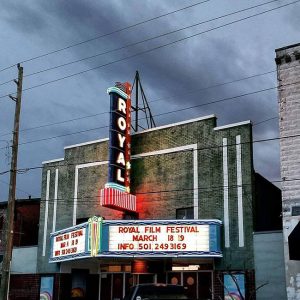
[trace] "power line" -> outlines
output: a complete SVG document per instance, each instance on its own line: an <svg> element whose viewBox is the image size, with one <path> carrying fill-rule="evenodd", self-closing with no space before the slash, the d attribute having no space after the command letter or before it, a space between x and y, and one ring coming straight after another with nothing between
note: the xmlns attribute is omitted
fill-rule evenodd
<svg viewBox="0 0 300 300"><path fill-rule="evenodd" d="M245 183L238 185L239 184L225 185L217 185L209 187L187 188L169 190L160 190L152 191L138 192L134 194L137 196L142 195L165 194L174 193L187 192L192 192L201 190L204 191L211 191L218 190L226 188L249 187L253 186L255 184L251 183ZM60 201L64 202L67 200L72 200L76 199L79 204L82 200L82 203L89 205L94 202L94 203L98 203L100 198L99 194L92 195L92 197L89 193L88 195L84 195L76 197L53 198L46 199L42 199L39 201L43 202ZM277 180L270 181L268 182L275 183L280 183L289 182L300 181L300 178L291 178L293 179ZM94 199L97 198L97 200L91 201L87 203L83 200L88 199ZM187 193L186 193L180 196L188 195ZM67 203L65 203L69 206L71 204ZM151 201L156 201L153 199L151 199ZM193 199L193 197L190 198Z"/></svg>
<svg viewBox="0 0 300 300"><path fill-rule="evenodd" d="M278 0L274 0L253 6L230 13L197 23L177 29L166 33L162 34L133 43L117 48L105 51L105 52L100 53L90 56L62 64L38 71L26 75L23 77L29 77L52 70L62 67L80 62L86 60L117 51L130 47L159 38L178 32L207 23L221 19L230 16L249 10L262 6L275 2L280 1ZM11 82L13 80L9 80L0 84L1 85L6 84Z"/></svg>
<svg viewBox="0 0 300 300"><path fill-rule="evenodd" d="M200 104L179 109L154 115L154 117L156 117L173 113L175 113L187 110L205 106L207 105L219 103L231 100L239 99L238 98L252 95L276 89L280 87L289 86L295 84L299 84L300 82L293 82L295 83L290 83L285 85L275 86L247 93L241 94L236 96L224 98L205 103ZM19 143L19 145L31 144L32 143L44 141L59 138L68 136L87 132L101 129L110 127L107 125L98 127L82 130L74 132L45 138ZM5 148L0 148L0 150L3 149Z"/></svg>
<svg viewBox="0 0 300 300"><path fill-rule="evenodd" d="M178 29L162 34L152 37L136 42L123 46L100 53L90 56L86 57L66 63L55 66L35 72L26 75L23 77L29 77L52 70L62 67L80 62L86 60L117 51L141 44L146 42L166 36L175 33L188 29L214 21L243 12L269 4L275 2L280 1L278 0L273 0L268 2L267 2L247 8L243 9L230 13L220 16L207 20L203 21L187 26Z"/></svg>
<svg viewBox="0 0 300 300"><path fill-rule="evenodd" d="M55 125L63 124L66 123L79 120L93 117L109 113L110 112L100 112L102 113L93 114L84 116L71 119L55 122L47 124L39 125L40 126L31 127L20 130L20 132L28 131L36 129L38 129ZM12 133L10 132L8 133L7 133L0 135L0 137L3 136L9 135Z"/></svg>
<svg viewBox="0 0 300 300"><path fill-rule="evenodd" d="M274 141L283 139L299 137L300 135L300 134L294 134L296 135L292 135L280 137L268 138L262 139L243 142L240 143L240 145L254 144L258 143ZM81 164L93 163L98 162L104 162L102 161L98 161L92 160L94 161L88 161L72 163L64 163L58 162L57 165L53 166L47 166L47 168L55 168L65 166L75 166ZM223 148L223 145L212 145L214 146L209 146L197 148L194 150L202 151L215 149L219 148ZM26 173L27 172L31 170L40 169L45 168L42 166L38 166L34 167L29 167L16 170L18 172ZM187 149L189 150L184 150L180 151L181 153L194 151L192 150L194 149ZM227 144L227 147L235 146L238 144L234 143L230 143L232 144ZM0 175L2 175L6 173L10 171L4 171L0 173Z"/></svg>
<svg viewBox="0 0 300 300"><path fill-rule="evenodd" d="M111 32L96 36L92 38L76 43L70 45L62 48L45 53L22 61L19 63L25 63L31 61L56 53L84 44L104 37L117 33L133 28L138 26L167 16L187 9L190 8L203 4L210 1L211 0L207 0L197 3L166 13L137 23L118 29ZM17 65L18 64L14 64L0 70L0 72L4 71Z"/></svg>
<svg viewBox="0 0 300 300"><path fill-rule="evenodd" d="M238 79L225 82L209 86L193 90L186 93L185 94L185 95L190 94L197 92L226 85L257 77L271 74L272 73L276 72L276 70L270 70L272 71L268 71L261 73L252 75L244 77ZM28 131L41 128L70 122L93 117L109 113L109 111L105 112L101 112L96 114L92 114L75 118L70 119L51 123L47 124L43 124L38 126L26 128L19 131L21 132ZM148 102L151 103L156 102L168 99L173 99L174 95L169 97L165 97L159 98ZM300 67L300 66L292 66L284 68L284 70L293 68L297 68ZM0 135L0 137L3 136L10 135L11 133L12 132L8 132ZM179 95L174 96L176 97Z"/></svg>
<svg viewBox="0 0 300 300"><path fill-rule="evenodd" d="M272 117L262 121L254 123L253 126L259 125L266 122L276 119L278 119L278 116L273 116L275 117Z"/></svg>
<svg viewBox="0 0 300 300"><path fill-rule="evenodd" d="M18 188L16 188L17 190L26 194L29 196L31 196L31 194L22 189ZM9 183L2 180L0 180L1 183L7 185L9 185Z"/></svg>
<svg viewBox="0 0 300 300"><path fill-rule="evenodd" d="M45 82L41 84L35 85L25 89L23 91L31 90L40 87L56 82L70 78L94 70L107 66L123 61L154 51L183 41L194 37L206 33L237 23L245 20L277 10L281 8L289 6L300 2L300 0L298 0L287 4L279 6L275 8L269 9L262 12L247 16L237 20L227 23L221 25L189 36L179 39L169 43L154 47L150 49L143 51L137 53L117 60L106 63L99 66L88 69L68 75L55 79ZM0 97L3 98L8 96L11 94L7 94ZM274 1L280 1L276 0Z"/></svg>
<svg viewBox="0 0 300 300"><path fill-rule="evenodd" d="M260 76L268 75L268 74L276 72L276 70L271 70L273 71L269 71L258 74L256 74L245 77L235 80L230 81L209 86L198 89L196 89L184 94L191 94L197 92L198 92L212 88L214 88L241 81L253 78ZM103 112L95 114L92 114L80 117L70 119L51 123L37 126L33 127L27 128L20 130L20 132L28 131L32 130L51 126L55 125L62 124L87 118L89 118L109 113L109 111L105 112ZM159 98L151 101L148 102L150 103L157 102L162 100L174 98L174 96L170 96L170 97ZM10 135L11 133L12 132L8 132L0 135L0 137L3 136ZM300 67L300 66L292 66L288 68L293 68Z"/></svg>

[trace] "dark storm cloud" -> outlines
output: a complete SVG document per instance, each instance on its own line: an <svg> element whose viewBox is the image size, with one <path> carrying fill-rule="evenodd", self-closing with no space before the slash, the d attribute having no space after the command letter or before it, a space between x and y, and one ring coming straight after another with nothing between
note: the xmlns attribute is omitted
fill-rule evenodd
<svg viewBox="0 0 300 300"><path fill-rule="evenodd" d="M208 39L204 36L197 39L190 51L192 54L189 59L186 55L186 51L182 51L185 46L183 42L173 47L167 47L156 52L158 53L149 53L135 59L140 67L144 72L142 74L149 87L161 87L161 83L168 89L168 93L172 95L201 86L208 86L218 82L222 82L222 78L239 78L245 74L245 70L240 69L236 62L246 59L229 40L225 41L215 39ZM106 32L115 25L110 22L113 18L107 18L103 13L102 9L95 8L81 2L76 1L72 3L72 15L70 12L70 5L66 5L65 2L59 2L56 10L46 9L49 11L56 11L57 24L65 24L66 19L71 24L73 19L82 21L82 27L79 34L84 35L84 31L89 32L96 32L95 27L103 32ZM106 38L110 44L117 46L131 43L137 41L136 35L129 33L122 36L115 40L115 37ZM196 95L185 98L185 103L189 104L199 103L203 99L211 99L211 91L208 90L200 95ZM225 87L218 93L224 95L237 95L239 90L234 94L232 86L229 88ZM132 48L126 53L137 53L147 49L148 46L140 45ZM121 77L128 77L128 71L126 68L118 69L118 75ZM115 77L115 69L105 71L107 77ZM97 60L86 62L87 66L93 66L97 65ZM75 47L74 51L81 57L84 51ZM147 27L144 33L138 36L149 37L149 31ZM164 24L164 29L171 29L172 24ZM182 97L176 98L171 99L174 102L182 101ZM174 36L176 40L184 35L180 33ZM203 52L202 48L210 48L209 52ZM120 15L119 11L114 11L113 14ZM129 65L137 63L129 61ZM76 24L70 28L77 28ZM98 64L104 60L101 58Z"/></svg>
<svg viewBox="0 0 300 300"><path fill-rule="evenodd" d="M300 19L299 16L299 9L297 9L289 8L291 9L287 10L285 14L287 23L293 30L299 32ZM300 4L298 4L298 8L300 7ZM300 40L296 41L298 43L299 41Z"/></svg>
<svg viewBox="0 0 300 300"><path fill-rule="evenodd" d="M17 30L26 33L30 32L32 34L38 34L42 31L46 30L47 26L47 19L41 14L31 5L27 2L20 1L16 2L10 1L3 1L1 4L1 14L3 18L9 25L13 27Z"/></svg>
<svg viewBox="0 0 300 300"><path fill-rule="evenodd" d="M193 106L277 85L275 73L258 78L210 89L196 90L220 83L275 69L274 59L274 48L289 44L284 25L288 18L273 18L265 16L266 21L262 18L216 30L158 50L75 77L24 93L24 101L22 123L23 128L79 117L108 110L108 98L105 92L107 87L118 81L132 81L135 71L139 69L145 91L154 115L186 107ZM31 6L6 4L2 7L2 22L14 29L16 36L29 40L22 52L16 50L16 58L26 58L59 48L112 31L184 6L181 1L152 3L154 1L88 1L74 0L72 1L41 1L31 2ZM214 2L189 10L100 39L24 65L24 69L27 73L119 47L183 27L233 10L238 4L225 0L216 7ZM251 119L255 122L262 121L277 114L276 90L215 104L202 106L172 114L156 117L157 125L165 124L214 113L218 116L219 125ZM151 48L170 42L221 24L226 20L191 29L115 52L30 78L26 78L25 86L29 86L77 72L144 51ZM67 145L107 137L107 129L101 129L76 135L70 135L56 139L22 146L20 153L20 165L24 167L40 165L41 161L63 156L63 147ZM100 115L94 118L67 123L22 134L21 140L26 141L78 131L107 125L107 117ZM279 168L278 149L270 144L257 144L255 148L255 168L266 176L273 179L279 176ZM255 138L262 138L278 135L278 128L273 121L253 127ZM19 179L22 186L32 186L35 193L39 192L40 173L28 173ZM242 7L250 6L247 0L238 3ZM163 100L150 103L158 98ZM12 25L12 20L20 20Z"/></svg>

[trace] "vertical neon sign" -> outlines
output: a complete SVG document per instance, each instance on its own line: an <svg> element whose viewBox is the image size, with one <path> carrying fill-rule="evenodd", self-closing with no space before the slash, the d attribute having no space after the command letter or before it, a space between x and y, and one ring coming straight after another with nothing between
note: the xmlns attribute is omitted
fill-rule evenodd
<svg viewBox="0 0 300 300"><path fill-rule="evenodd" d="M108 181L104 188L100 192L100 197L101 205L104 206L120 210L136 211L136 197L130 194L130 172L131 166L130 162L131 152L131 138L130 134L131 126L131 84L127 82L125 83L116 83L116 87L110 87L107 91L110 96L110 119L109 142L109 156L108 177Z"/></svg>
<svg viewBox="0 0 300 300"><path fill-rule="evenodd" d="M119 84L115 87L107 89L110 96L110 120L109 143L109 161L108 182L105 186L116 188L122 191L130 192L130 132L131 122L130 113L131 102L130 100L131 86L128 82L123 84Z"/></svg>

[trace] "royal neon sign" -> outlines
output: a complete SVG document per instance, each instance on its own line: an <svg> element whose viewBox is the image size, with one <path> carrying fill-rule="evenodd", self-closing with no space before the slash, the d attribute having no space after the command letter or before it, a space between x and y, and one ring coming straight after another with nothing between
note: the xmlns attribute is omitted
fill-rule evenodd
<svg viewBox="0 0 300 300"><path fill-rule="evenodd" d="M136 211L136 197L130 194L130 171L131 167L130 163L131 149L131 138L130 134L131 124L131 84L126 82L127 83L117 83L115 87L111 87L107 91L110 96L110 119L109 142L109 155L108 178L108 182L100 192L100 202L102 206L124 211Z"/></svg>
<svg viewBox="0 0 300 300"><path fill-rule="evenodd" d="M129 83L124 83L124 91L117 87L108 88L108 92L110 96L110 121L109 144L109 166L108 183L105 187L116 187L123 191L130 192L130 137L131 117L130 106L131 108L130 91L131 88Z"/></svg>

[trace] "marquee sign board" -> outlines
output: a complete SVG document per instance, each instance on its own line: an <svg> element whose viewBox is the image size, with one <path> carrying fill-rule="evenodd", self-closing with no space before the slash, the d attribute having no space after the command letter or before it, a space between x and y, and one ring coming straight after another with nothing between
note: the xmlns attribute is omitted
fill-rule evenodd
<svg viewBox="0 0 300 300"><path fill-rule="evenodd" d="M56 236L53 242L52 252L52 256L55 257L62 257L67 256L71 254L73 255L80 254L85 252L85 251L86 229L87 228L77 228L73 230L72 231L63 233Z"/></svg>
<svg viewBox="0 0 300 300"><path fill-rule="evenodd" d="M93 256L98 257L222 257L220 242L220 233L221 221L217 220L113 220L101 220L103 218L93 217L88 222L56 232L51 234L51 252L49 261L54 262L70 260Z"/></svg>

